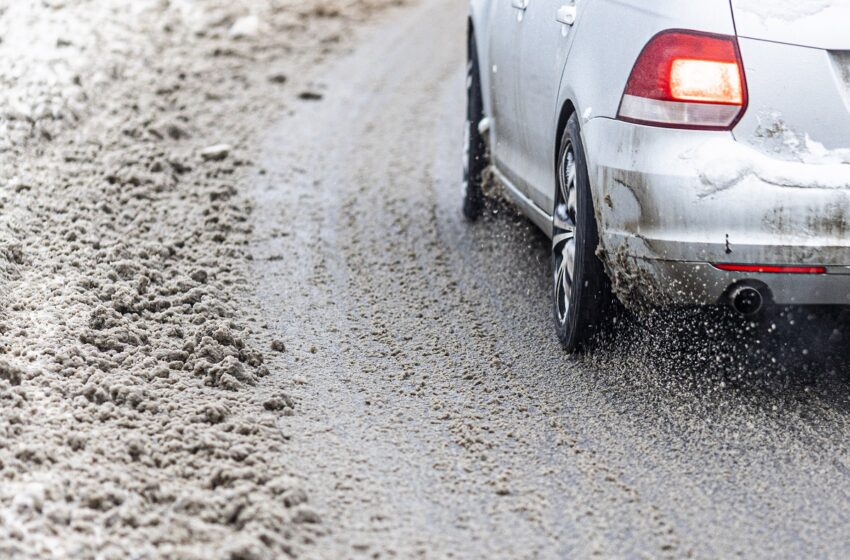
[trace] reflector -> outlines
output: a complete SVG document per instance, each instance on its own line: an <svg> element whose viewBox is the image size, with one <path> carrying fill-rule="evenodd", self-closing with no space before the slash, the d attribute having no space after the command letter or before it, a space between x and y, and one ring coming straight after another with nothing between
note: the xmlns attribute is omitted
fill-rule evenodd
<svg viewBox="0 0 850 560"><path fill-rule="evenodd" d="M822 266L802 266L796 265L788 266L766 265L721 264L713 264L714 267L721 270L733 272L764 273L777 274L781 273L792 274L824 274L828 271Z"/></svg>

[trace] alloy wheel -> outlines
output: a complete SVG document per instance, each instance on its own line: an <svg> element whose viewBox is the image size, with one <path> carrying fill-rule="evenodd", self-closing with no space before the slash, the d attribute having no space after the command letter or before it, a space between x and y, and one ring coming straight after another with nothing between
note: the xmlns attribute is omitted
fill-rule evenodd
<svg viewBox="0 0 850 560"><path fill-rule="evenodd" d="M576 253L577 210L576 187L576 161L575 154L572 144L568 144L559 166L558 175L558 188L553 218L553 233L552 246L554 262L554 284L557 319L561 325L567 322L570 311L570 300L573 288Z"/></svg>

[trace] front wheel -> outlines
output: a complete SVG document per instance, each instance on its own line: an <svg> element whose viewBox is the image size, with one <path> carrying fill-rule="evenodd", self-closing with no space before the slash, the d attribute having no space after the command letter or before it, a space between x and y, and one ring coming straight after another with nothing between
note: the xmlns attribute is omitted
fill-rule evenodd
<svg viewBox="0 0 850 560"><path fill-rule="evenodd" d="M588 349L591 345L612 321L616 303L603 265L597 256L598 234L585 157L577 118L574 114L568 121L562 138L558 161L557 186L552 221L553 228L552 249L552 273L554 289L554 315L557 335L566 351L571 352Z"/></svg>
<svg viewBox="0 0 850 560"><path fill-rule="evenodd" d="M479 125L483 118L483 105L479 66L476 45L474 36L470 31L467 73L467 117L465 125L463 173L463 214L469 221L476 221L484 211L483 175L488 159L485 140L480 130Z"/></svg>

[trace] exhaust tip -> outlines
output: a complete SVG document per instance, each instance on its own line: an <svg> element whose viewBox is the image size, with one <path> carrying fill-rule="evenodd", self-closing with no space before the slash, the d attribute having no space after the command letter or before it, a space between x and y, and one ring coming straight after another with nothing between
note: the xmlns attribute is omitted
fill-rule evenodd
<svg viewBox="0 0 850 560"><path fill-rule="evenodd" d="M746 285L735 288L730 295L731 304L734 310L740 314L746 316L752 316L757 314L764 308L764 297L760 290L751 286Z"/></svg>

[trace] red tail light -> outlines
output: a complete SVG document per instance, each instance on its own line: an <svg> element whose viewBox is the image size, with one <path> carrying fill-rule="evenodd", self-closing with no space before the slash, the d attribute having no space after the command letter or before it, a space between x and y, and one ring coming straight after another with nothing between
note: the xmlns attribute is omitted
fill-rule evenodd
<svg viewBox="0 0 850 560"><path fill-rule="evenodd" d="M656 35L646 46L636 62L628 81L620 106L618 118L630 122L660 126L722 130L731 128L744 113L747 102L746 80L736 38L731 36L717 35L689 31L671 30Z"/></svg>

